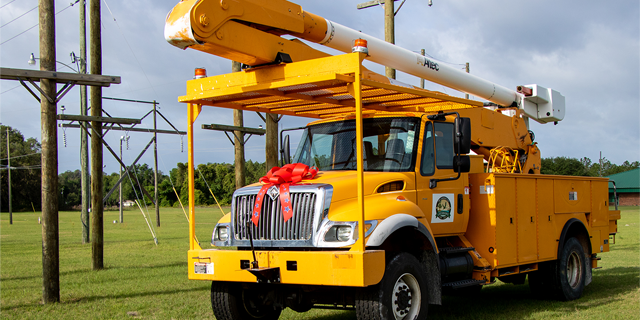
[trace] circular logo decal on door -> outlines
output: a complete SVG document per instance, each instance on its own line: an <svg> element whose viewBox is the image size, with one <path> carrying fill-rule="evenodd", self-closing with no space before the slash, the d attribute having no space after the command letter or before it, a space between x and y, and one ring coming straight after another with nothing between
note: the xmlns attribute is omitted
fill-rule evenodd
<svg viewBox="0 0 640 320"><path fill-rule="evenodd" d="M438 199L438 200L435 207L436 211L436 215L435 215L438 219L445 220L449 219L451 216L451 204L448 198L444 196L443 196Z"/></svg>

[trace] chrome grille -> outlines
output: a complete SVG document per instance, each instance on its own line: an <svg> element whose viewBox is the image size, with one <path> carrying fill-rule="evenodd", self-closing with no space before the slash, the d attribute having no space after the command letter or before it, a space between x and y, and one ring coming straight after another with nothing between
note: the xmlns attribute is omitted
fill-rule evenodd
<svg viewBox="0 0 640 320"><path fill-rule="evenodd" d="M247 221L252 230L253 240L310 240L313 234L313 226L316 207L317 194L313 192L303 192L301 193L291 192L290 195L292 203L293 215L286 223L283 216L279 197L274 200L267 196L263 197L262 210L258 225L254 225L250 220L256 197L256 194L244 195L235 196L234 202L235 209L233 223L234 235L236 240L249 240L247 229Z"/></svg>

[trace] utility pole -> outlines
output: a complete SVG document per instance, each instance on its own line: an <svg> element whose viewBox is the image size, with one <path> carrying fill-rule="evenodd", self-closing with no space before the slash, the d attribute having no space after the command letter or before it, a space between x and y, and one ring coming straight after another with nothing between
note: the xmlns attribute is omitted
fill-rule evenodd
<svg viewBox="0 0 640 320"><path fill-rule="evenodd" d="M385 41L395 45L395 29L394 22L395 18L394 5L394 0L387 0L384 5L385 11ZM385 76L391 79L396 79L396 70L390 67L385 67Z"/></svg>
<svg viewBox="0 0 640 320"><path fill-rule="evenodd" d="M244 186L245 186L245 174L244 141L244 132L240 131L234 131L235 167L235 176L236 190ZM239 127L243 127L243 113L241 110L237 110L233 109L234 119L234 126ZM237 72L241 71L241 62L232 61L232 72Z"/></svg>
<svg viewBox="0 0 640 320"><path fill-rule="evenodd" d="M156 120L157 116L157 104L155 100L153 101L154 111L153 115L154 133L154 198L156 218L157 227L160 227L159 202L158 204L158 171L157 148L157 124Z"/></svg>
<svg viewBox="0 0 640 320"><path fill-rule="evenodd" d="M385 41L392 44L395 44L395 15L397 12L394 8L394 2L399 0L374 0L358 4L357 7L358 9L362 9L379 5L384 5L385 15ZM391 79L396 79L396 70L390 67L385 67L385 76ZM402 6L406 0L403 1L398 8L398 12ZM429 2L429 6L431 6L431 0Z"/></svg>
<svg viewBox="0 0 640 320"><path fill-rule="evenodd" d="M260 112L256 112L265 123L266 125L265 155L266 159L265 164L267 172L273 167L278 166L278 124L282 116L277 116L279 115L269 113L265 113L264 118Z"/></svg>
<svg viewBox="0 0 640 320"><path fill-rule="evenodd" d="M278 115L269 113L266 113L265 121L266 125L266 144L265 148L266 154L265 153L266 161L266 170L267 172L272 168L278 165Z"/></svg>
<svg viewBox="0 0 640 320"><path fill-rule="evenodd" d="M119 222L123 224L123 200L122 187L122 183L119 183ZM122 159L122 144L125 136L121 136L120 139L120 159ZM119 180L121 181L122 179L122 166L119 166L120 170Z"/></svg>
<svg viewBox="0 0 640 320"><path fill-rule="evenodd" d="M423 90L425 87L425 79L421 78L420 81L420 85ZM426 52L425 53L425 49L421 49L421 55L424 56L425 56Z"/></svg>
<svg viewBox="0 0 640 320"><path fill-rule="evenodd" d="M89 214L90 192L90 186L88 146L88 135L85 130L80 130L81 140L80 152L81 172L81 212L82 234L82 244L90 243L90 219ZM86 0L80 0L80 71L81 75L87 73L86 65L87 61L86 46ZM84 116L88 116L87 101L87 87L84 85L80 85L80 114Z"/></svg>
<svg viewBox="0 0 640 320"><path fill-rule="evenodd" d="M41 161L42 185L41 189L42 211L42 235L43 239L42 248L43 278L43 304L60 302L59 260L58 181L56 110L56 102L47 97L56 97L56 80L40 79L40 87L42 91L41 100ZM39 0L39 37L40 59L40 71L55 71L56 56L55 45L55 9L54 0Z"/></svg>
<svg viewBox="0 0 640 320"><path fill-rule="evenodd" d="M12 203L11 182L11 171L10 158L11 160L10 153L10 143L9 128L7 125L7 158L8 162L7 166L8 180L8 199L9 217L9 221L11 225L12 223Z"/></svg>
<svg viewBox="0 0 640 320"><path fill-rule="evenodd" d="M470 62L466 62L466 68L465 66L466 73L469 73L470 72L469 63ZM469 95L467 92L465 95L465 99L469 99Z"/></svg>
<svg viewBox="0 0 640 320"><path fill-rule="evenodd" d="M93 134L91 136L91 211L92 265L92 270L100 270L104 269L103 256L103 204L102 200L103 190L103 148L101 139L102 133L102 122L96 121L92 121ZM91 63L90 70L91 74L98 75L102 74L101 65L101 35L100 0L89 0L90 29L90 53ZM91 116L98 117L102 117L102 88L98 86L92 86L90 90L91 106Z"/></svg>
<svg viewBox="0 0 640 320"><path fill-rule="evenodd" d="M602 177L602 153L600 150L599 165L599 176Z"/></svg>

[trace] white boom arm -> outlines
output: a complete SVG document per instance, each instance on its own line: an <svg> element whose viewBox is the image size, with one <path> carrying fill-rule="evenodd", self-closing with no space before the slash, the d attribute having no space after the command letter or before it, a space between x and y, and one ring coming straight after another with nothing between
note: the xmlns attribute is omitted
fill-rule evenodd
<svg viewBox="0 0 640 320"><path fill-rule="evenodd" d="M288 34L309 41L321 44L346 53L351 52L355 39L365 39L368 44L368 60L399 70L404 72L475 96L505 107L517 107L523 110L526 116L541 123L563 120L564 114L564 97L556 91L534 85L524 86L531 89L523 94L465 72L438 61L386 42L303 10L299 5L283 0L218 0L183 0L169 13L165 26L165 38L171 44L183 49L189 47L252 65L270 63L276 59L276 53L290 53L298 59L312 59L325 55L303 44L281 38L279 35ZM307 55L300 55L300 51L305 51ZM245 44L238 39L247 39Z"/></svg>

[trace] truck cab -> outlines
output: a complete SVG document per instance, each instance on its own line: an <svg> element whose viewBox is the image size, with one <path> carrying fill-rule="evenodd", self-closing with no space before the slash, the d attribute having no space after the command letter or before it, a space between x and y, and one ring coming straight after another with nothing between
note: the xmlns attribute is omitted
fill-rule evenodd
<svg viewBox="0 0 640 320"><path fill-rule="evenodd" d="M374 233L375 237L370 246L382 245L379 234L388 235L391 230L376 231L378 225L394 214L407 215L403 219L420 222L431 236L441 236L463 234L467 228L469 208L469 191L467 174L461 175L454 171L456 154L454 150L455 132L453 117L442 117L442 121L429 120L426 114L408 114L403 113L371 116L364 119L362 146L363 154L366 238ZM355 183L357 164L356 129L355 120L316 121L305 128L291 162L317 168L319 172L316 177L303 183L290 186L292 204L296 213L304 209L304 217L293 217L297 230L286 230L279 197L264 198L263 210L260 225L252 226L255 237L253 241L256 248L286 247L293 248L339 248L348 249L357 239L357 220L353 215L354 204L357 200ZM239 190L234 194L230 224L221 224L214 232L212 244L222 246L249 246L248 239L244 226L250 218L255 197L261 187L259 183ZM219 228L232 228L221 233L232 235L221 240ZM482 170L482 158L475 155L474 162ZM278 192L274 186L270 192L274 195ZM431 187L434 180L443 180ZM403 203L403 210L398 209L399 203Z"/></svg>

